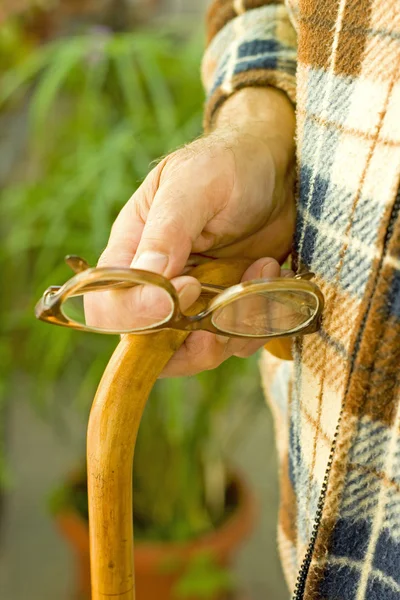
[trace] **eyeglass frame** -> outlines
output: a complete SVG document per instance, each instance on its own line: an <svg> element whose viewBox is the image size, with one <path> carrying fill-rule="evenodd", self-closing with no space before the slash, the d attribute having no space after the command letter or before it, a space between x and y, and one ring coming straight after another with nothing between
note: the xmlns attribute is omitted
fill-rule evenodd
<svg viewBox="0 0 400 600"><path fill-rule="evenodd" d="M303 272L291 278L277 278L259 279L243 282L229 287L201 283L202 292L216 294L205 309L194 315L184 314L180 308L178 293L170 281L162 275L140 269L112 267L90 267L88 263L79 256L70 255L65 258L66 263L77 273L62 286L49 286L35 307L35 317L45 322L82 331L110 335L133 334L145 334L166 329L189 331L201 330L233 338L266 339L314 333L320 328L324 303L324 297L318 286L309 280L315 275L310 272ZM162 322L149 327L120 332L120 330L105 330L87 325L81 324L66 316L61 307L66 299L81 294L73 293L85 286L85 293L102 290L106 291L132 287L129 283L154 285L163 289L170 295L174 306L171 312ZM309 320L297 327L284 332L265 334L251 334L229 333L218 328L212 321L213 312L232 303L235 299L247 296L260 291L281 291L282 290L290 292L303 291L315 296L318 303L316 311ZM115 279L116 285L96 286L96 281L109 281ZM93 288L89 287L92 282Z"/></svg>

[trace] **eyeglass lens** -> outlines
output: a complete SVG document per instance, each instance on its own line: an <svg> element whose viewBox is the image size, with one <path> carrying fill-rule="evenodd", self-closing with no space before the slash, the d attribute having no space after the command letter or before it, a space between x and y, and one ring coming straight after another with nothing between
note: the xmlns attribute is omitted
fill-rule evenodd
<svg viewBox="0 0 400 600"><path fill-rule="evenodd" d="M271 291L259 292L241 297L218 309L213 313L212 320L214 326L226 333L263 337L273 334L282 334L295 330L304 325L313 318L318 308L318 300L313 294L302 290L295 291Z"/></svg>
<svg viewBox="0 0 400 600"><path fill-rule="evenodd" d="M173 313L174 307L173 299L167 291L160 287L150 284L141 284L130 281L103 280L83 287L73 295L67 298L62 305L62 311L67 318L76 323L93 328L100 332L112 332L125 333L143 330L159 325L167 321ZM112 287L117 287L125 289L112 290ZM101 301L94 306L94 299Z"/></svg>

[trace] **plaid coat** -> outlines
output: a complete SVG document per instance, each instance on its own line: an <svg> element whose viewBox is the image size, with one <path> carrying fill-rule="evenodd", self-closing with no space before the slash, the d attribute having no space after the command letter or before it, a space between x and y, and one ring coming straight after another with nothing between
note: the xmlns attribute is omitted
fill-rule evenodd
<svg viewBox="0 0 400 600"><path fill-rule="evenodd" d="M294 340L294 362L285 362L266 355L262 359L265 385L274 415L280 467L281 500L278 541L285 574L296 599L317 600L400 600L400 192L400 0L291 0L285 5L267 0L214 0L208 12L209 43L203 62L203 77L208 93L205 125L211 124L216 109L228 96L241 87L271 85L283 89L297 106L298 214L294 246L295 261L303 263L314 273L327 301L322 327L319 333Z"/></svg>

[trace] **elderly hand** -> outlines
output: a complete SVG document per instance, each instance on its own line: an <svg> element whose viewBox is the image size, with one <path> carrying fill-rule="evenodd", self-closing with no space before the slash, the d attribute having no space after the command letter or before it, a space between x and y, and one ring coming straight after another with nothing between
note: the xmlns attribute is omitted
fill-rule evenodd
<svg viewBox="0 0 400 600"><path fill-rule="evenodd" d="M183 274L190 254L201 253L211 257L247 257L256 260L244 275L242 280L280 276L280 264L289 254L294 230L295 208L293 193L294 125L294 109L284 94L272 88L247 88L235 94L222 105L212 132L164 158L149 174L143 183L122 209L112 228L107 247L99 259L99 266L135 267L159 273L171 279L178 292L182 310L187 309L200 295L200 284L193 278ZM200 331L191 334L167 366L163 375L168 376L187 375L213 368L232 355L247 356L263 345L263 341L231 339ZM110 311L124 311L129 304L126 289L122 295L105 293L90 294L85 300L87 322L93 325L104 323Z"/></svg>

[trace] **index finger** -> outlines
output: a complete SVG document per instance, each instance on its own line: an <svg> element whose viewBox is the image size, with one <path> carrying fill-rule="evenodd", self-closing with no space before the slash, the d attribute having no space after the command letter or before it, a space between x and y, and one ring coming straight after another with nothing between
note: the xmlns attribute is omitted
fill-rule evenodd
<svg viewBox="0 0 400 600"><path fill-rule="evenodd" d="M183 271L196 239L196 250L201 251L212 245L213 241L209 235L202 247L198 247L202 231L208 219L205 191L199 181L195 186L190 179L190 169L184 160L180 171L173 176L166 176L161 186L160 181L163 168L162 163L156 167L122 209L113 225L107 246L99 261L101 266L132 266L165 275L169 278L179 275Z"/></svg>

